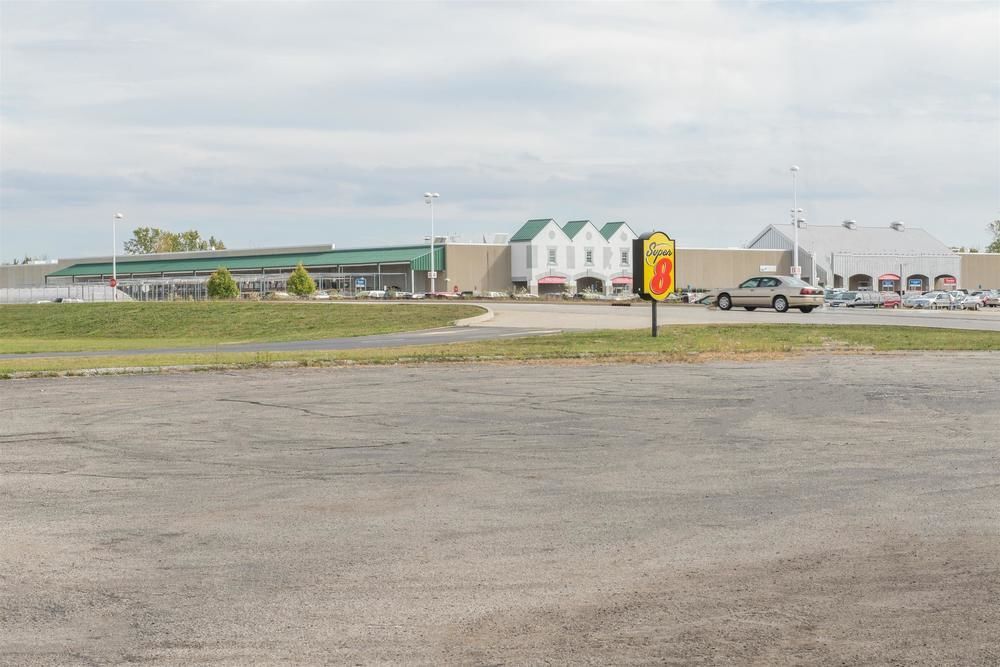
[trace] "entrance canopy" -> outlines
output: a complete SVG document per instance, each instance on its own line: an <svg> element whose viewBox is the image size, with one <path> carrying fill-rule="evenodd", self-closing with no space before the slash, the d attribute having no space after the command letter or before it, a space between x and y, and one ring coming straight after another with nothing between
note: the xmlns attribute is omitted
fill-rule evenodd
<svg viewBox="0 0 1000 667"><path fill-rule="evenodd" d="M623 276L624 277L616 277L611 280L612 285L631 285L633 281L631 277L627 277Z"/></svg>
<svg viewBox="0 0 1000 667"><path fill-rule="evenodd" d="M564 277L558 276L547 276L539 279L538 282L539 285L552 284L566 284L568 280Z"/></svg>
<svg viewBox="0 0 1000 667"><path fill-rule="evenodd" d="M900 276L895 274L889 273L885 273L887 274L880 275L878 278L879 281L900 281Z"/></svg>

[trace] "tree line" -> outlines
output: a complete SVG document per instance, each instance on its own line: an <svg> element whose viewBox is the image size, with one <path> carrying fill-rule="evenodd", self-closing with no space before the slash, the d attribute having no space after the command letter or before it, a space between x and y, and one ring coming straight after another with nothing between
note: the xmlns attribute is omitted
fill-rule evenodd
<svg viewBox="0 0 1000 667"><path fill-rule="evenodd" d="M194 229L182 232L173 232L153 227L141 227L133 230L131 238L125 241L124 245L125 253L130 255L215 250L222 250L226 247L223 241L212 236L207 239L202 238L200 232Z"/></svg>

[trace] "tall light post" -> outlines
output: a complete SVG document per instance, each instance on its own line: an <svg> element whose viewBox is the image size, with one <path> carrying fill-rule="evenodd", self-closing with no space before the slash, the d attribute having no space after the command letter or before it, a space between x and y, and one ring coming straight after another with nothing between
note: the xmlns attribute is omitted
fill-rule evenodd
<svg viewBox="0 0 1000 667"><path fill-rule="evenodd" d="M436 273L434 259L434 200L440 197L439 193L424 192L424 196L425 202L430 206L431 218L430 253L430 268L429 275L431 282L431 293L435 294Z"/></svg>
<svg viewBox="0 0 1000 667"><path fill-rule="evenodd" d="M799 265L799 245L798 238L799 218L802 211L797 206L796 175L800 168L796 165L791 165L790 170L792 176L793 192L793 208L791 212L792 223L794 229L792 274L797 278L801 278L801 269Z"/></svg>
<svg viewBox="0 0 1000 667"><path fill-rule="evenodd" d="M112 269L113 273L112 278L111 285L113 289L113 301L117 301L117 279L116 266L117 244L116 231L117 225L117 221L124 218L123 213L118 212L113 215L113 242Z"/></svg>

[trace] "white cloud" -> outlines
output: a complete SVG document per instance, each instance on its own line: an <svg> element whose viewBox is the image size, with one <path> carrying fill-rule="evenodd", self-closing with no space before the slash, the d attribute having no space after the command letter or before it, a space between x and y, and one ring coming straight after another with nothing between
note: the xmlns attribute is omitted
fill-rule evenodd
<svg viewBox="0 0 1000 667"><path fill-rule="evenodd" d="M832 223L849 216L870 225L901 218L952 243L983 245L985 222L1000 216L1000 10L996 3L640 3L560 4L463 3L4 3L0 32L0 85L2 91L0 255L100 253L106 242L97 235L107 211L128 206L130 222L200 230L253 245L332 240L340 245L418 240L426 214L419 196L427 187L442 191L441 223L467 235L514 229L527 217L629 219L635 228L664 227L688 245L737 244L768 222L782 221L790 199L789 163L800 163L800 198L813 224ZM294 240L287 231L290 217L298 220Z"/></svg>

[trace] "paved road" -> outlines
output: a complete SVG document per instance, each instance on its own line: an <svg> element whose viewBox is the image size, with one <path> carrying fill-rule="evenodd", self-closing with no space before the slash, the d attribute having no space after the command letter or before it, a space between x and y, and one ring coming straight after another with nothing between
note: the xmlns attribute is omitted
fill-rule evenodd
<svg viewBox="0 0 1000 667"><path fill-rule="evenodd" d="M0 526L0 664L532 664L997 664L1000 659L1000 365L991 354L799 358L779 363L655 366L544 365L323 369L34 380L0 383Z"/></svg>
<svg viewBox="0 0 1000 667"><path fill-rule="evenodd" d="M796 311L783 314L767 310L748 312L742 309L735 309L727 312L696 305L674 305L658 307L658 321L660 325L683 324L771 323L851 324L895 325L1000 331L1000 307L971 311L887 310L824 308L805 315ZM578 329L619 328L642 328L651 326L649 305L641 303L628 307L613 306L604 304L518 303L503 302L489 305L497 315L486 326L510 327Z"/></svg>

